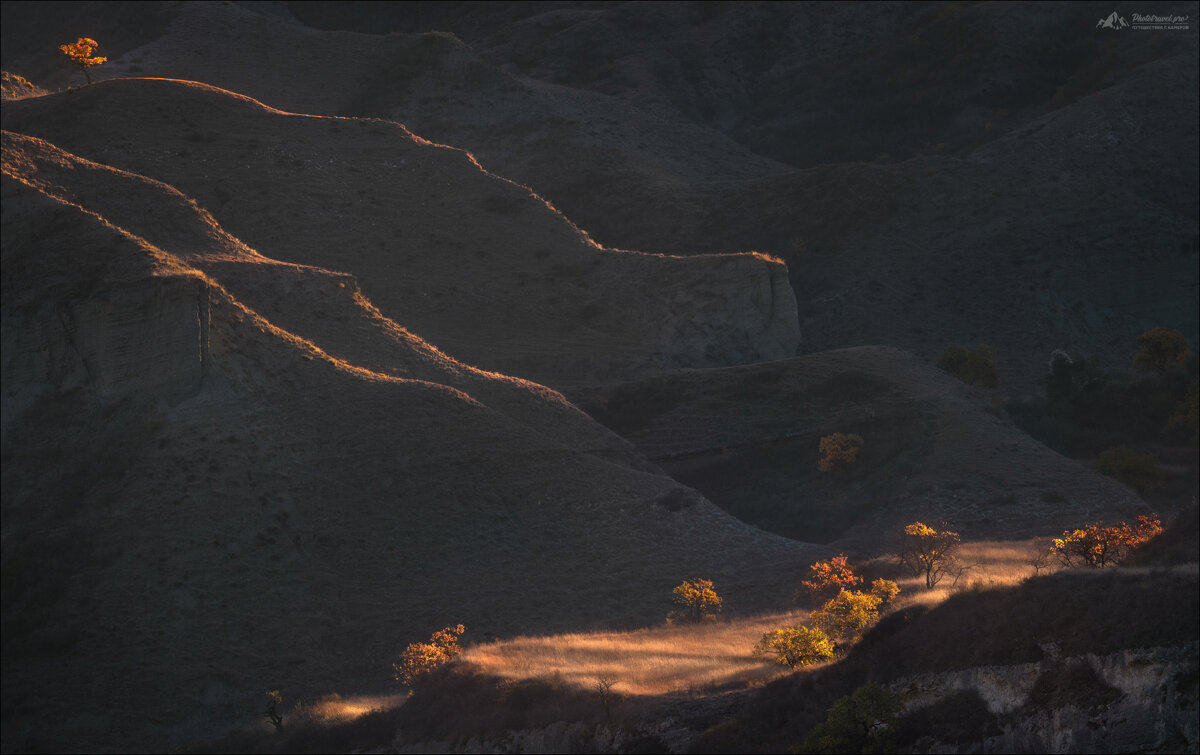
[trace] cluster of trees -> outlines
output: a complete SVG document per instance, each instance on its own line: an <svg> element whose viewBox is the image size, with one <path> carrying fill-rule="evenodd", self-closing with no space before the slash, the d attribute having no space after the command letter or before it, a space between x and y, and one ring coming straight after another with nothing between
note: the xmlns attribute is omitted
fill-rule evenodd
<svg viewBox="0 0 1200 755"><path fill-rule="evenodd" d="M810 615L810 626L799 625L772 630L763 635L752 651L755 658L768 658L793 669L832 658L839 646L847 646L857 641L866 630L878 620L880 609L899 595L900 588L891 580L875 579L867 592L849 589L862 584L863 580L848 563L845 554L812 564L794 598L797 603L821 603Z"/></svg>

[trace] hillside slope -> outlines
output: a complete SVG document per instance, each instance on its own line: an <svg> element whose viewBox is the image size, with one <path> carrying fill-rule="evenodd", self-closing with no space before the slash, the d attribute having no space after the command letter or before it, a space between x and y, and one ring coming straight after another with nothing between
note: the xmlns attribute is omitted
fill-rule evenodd
<svg viewBox="0 0 1200 755"><path fill-rule="evenodd" d="M671 587L685 577L707 574L729 591L731 608L751 609L779 593L779 574L792 573L820 551L745 526L649 466L633 449L546 388L457 363L380 313L346 274L270 259L243 243L174 186L75 156L33 136L4 134L4 352L4 749L154 750L217 733L254 715L265 689L285 689L291 701L335 691L386 689L395 652L446 623L463 621L477 636L654 621L667 611Z"/></svg>
<svg viewBox="0 0 1200 755"><path fill-rule="evenodd" d="M196 199L231 233L271 258L349 272L380 310L455 357L489 369L551 383L583 378L633 376L664 367L713 366L781 358L794 354L800 338L786 268L778 261L747 254L675 257L598 248L557 211L523 188L483 171L467 153L426 142L393 122L286 114L223 90L181 81L123 79L49 96L12 102L4 108L6 129L41 137L82 156L166 182Z"/></svg>
<svg viewBox="0 0 1200 755"><path fill-rule="evenodd" d="M635 445L651 461L741 519L766 530L807 542L818 542L870 556L891 545L903 526L914 521L948 522L967 539L1017 539L1053 534L1086 521L1130 519L1147 508L1133 491L1051 451L1016 428L983 394L909 353L883 347L857 347L761 364L716 369L671 371L642 380L577 389L570 394L582 408ZM818 468L820 438L835 433L856 433L864 440L855 464L823 474Z"/></svg>
<svg viewBox="0 0 1200 755"><path fill-rule="evenodd" d="M1094 5L1018 6L923 4L863 7L745 5L707 11L702 5L474 8L454 5L397 15L344 2L331 8L296 6L299 17L334 27L412 32L455 30L475 48L445 33L383 35L314 30L286 17L227 6L189 4L161 38L115 61L104 76L145 73L209 81L284 108L336 114L385 116L405 123L422 136L469 149L490 169L535 188L603 244L690 254L754 248L788 261L808 352L883 342L933 359L947 343L993 345L1003 380L1019 392L1033 390L1051 350L1062 347L1125 371L1133 337L1156 324L1179 329L1194 342L1200 335L1200 290L1196 278L1200 207L1196 31L1118 35L1093 27L1108 11ZM1194 2L1170 7L1197 18Z"/></svg>

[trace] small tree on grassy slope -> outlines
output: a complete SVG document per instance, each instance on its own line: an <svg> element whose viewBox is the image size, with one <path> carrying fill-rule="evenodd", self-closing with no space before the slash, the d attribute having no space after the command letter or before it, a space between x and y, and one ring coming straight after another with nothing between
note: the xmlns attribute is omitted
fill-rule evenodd
<svg viewBox="0 0 1200 755"><path fill-rule="evenodd" d="M958 533L948 530L946 523L941 524L942 529L936 529L920 522L916 522L905 527L901 537L900 552L901 563L910 569L914 576L924 576L927 588L935 587L947 573L952 573L958 564L957 553L961 542Z"/></svg>
<svg viewBox="0 0 1200 755"><path fill-rule="evenodd" d="M673 602L680 606L679 610L670 612L667 618L668 623L697 623L714 620L721 609L722 599L716 592L710 579L693 579L684 581L673 589Z"/></svg>
<svg viewBox="0 0 1200 755"><path fill-rule="evenodd" d="M813 664L832 657L835 651L833 644L828 635L820 629L798 625L793 627L776 629L764 634L753 650L753 657L758 658L771 657L778 663L794 669L800 666Z"/></svg>
<svg viewBox="0 0 1200 755"><path fill-rule="evenodd" d="M107 62L107 58L102 56L96 56L95 52L99 45L94 39L80 37L73 43L63 45L59 48L74 64L78 66L85 75L88 85L92 83L90 77L90 68Z"/></svg>

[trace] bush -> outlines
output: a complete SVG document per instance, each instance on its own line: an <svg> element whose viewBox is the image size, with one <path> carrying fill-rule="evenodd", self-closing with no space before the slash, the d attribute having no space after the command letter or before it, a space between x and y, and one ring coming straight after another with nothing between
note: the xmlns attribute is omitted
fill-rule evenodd
<svg viewBox="0 0 1200 755"><path fill-rule="evenodd" d="M1143 454L1125 445L1104 449L1098 456L1098 469L1101 473L1111 477L1143 494L1155 489L1163 483L1163 473L1155 456L1151 454Z"/></svg>
<svg viewBox="0 0 1200 755"><path fill-rule="evenodd" d="M802 753L872 753L893 752L897 749L896 725L905 701L903 695L893 693L873 682L856 689L851 695L841 698L829 709L826 720L813 729L803 744L794 751Z"/></svg>
<svg viewBox="0 0 1200 755"><path fill-rule="evenodd" d="M991 347L985 344L981 344L972 351L955 345L947 346L935 364L943 370L958 377L964 383L994 389L998 384L996 362Z"/></svg>
<svg viewBox="0 0 1200 755"><path fill-rule="evenodd" d="M1136 526L1123 522L1117 525L1109 526L1102 523L1092 524L1080 529L1065 531L1061 538L1052 540L1051 553L1066 567L1101 567L1118 564L1127 557L1133 549L1147 542L1162 531L1161 521L1156 514L1139 516Z"/></svg>
<svg viewBox="0 0 1200 755"><path fill-rule="evenodd" d="M1134 369L1141 371L1164 373L1177 366L1185 367L1191 355L1191 349L1185 336L1180 331L1161 327L1155 327L1139 335L1137 341L1140 348L1134 359Z"/></svg>
<svg viewBox="0 0 1200 755"><path fill-rule="evenodd" d="M842 589L856 586L862 583L862 578L858 576L848 564L846 555L842 554L827 561L817 561L810 566L808 577L801 582L801 588L796 591L793 599L795 603L809 602L818 603L834 597Z"/></svg>
<svg viewBox="0 0 1200 755"><path fill-rule="evenodd" d="M711 580L703 579L694 579L684 581L673 589L673 602L682 607L680 610L670 612L667 618L668 623L679 623L683 622L700 623L714 620L721 609L722 599L716 592Z"/></svg>
<svg viewBox="0 0 1200 755"><path fill-rule="evenodd" d="M829 472L835 469L848 467L857 461L858 454L864 443L863 438L856 434L838 433L820 438L818 467L821 472Z"/></svg>
<svg viewBox="0 0 1200 755"><path fill-rule="evenodd" d="M408 645L400 657L393 665L395 679L410 687L414 687L419 681L441 666L457 657L462 651L459 639L466 629L462 623L452 627L447 627L434 633L428 642L413 643Z"/></svg>
<svg viewBox="0 0 1200 755"><path fill-rule="evenodd" d="M810 665L834 656L834 646L828 635L819 628L809 628L798 625L793 627L777 629L764 634L753 650L753 657L758 658L773 656L776 662L794 669L803 665Z"/></svg>

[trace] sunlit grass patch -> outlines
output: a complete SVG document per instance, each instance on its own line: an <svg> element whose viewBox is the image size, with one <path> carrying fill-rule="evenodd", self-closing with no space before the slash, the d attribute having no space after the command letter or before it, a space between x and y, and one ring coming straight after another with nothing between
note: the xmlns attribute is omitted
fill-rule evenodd
<svg viewBox="0 0 1200 755"><path fill-rule="evenodd" d="M805 621L808 611L790 611L773 614L697 625L662 626L623 632L577 633L543 637L523 637L474 646L464 653L461 660L483 673L511 679L554 678L582 688L594 688L601 679L613 681L612 691L626 695L651 695L699 690L730 685L743 686L764 682L786 672L780 666L752 658L753 647L767 631Z"/></svg>

